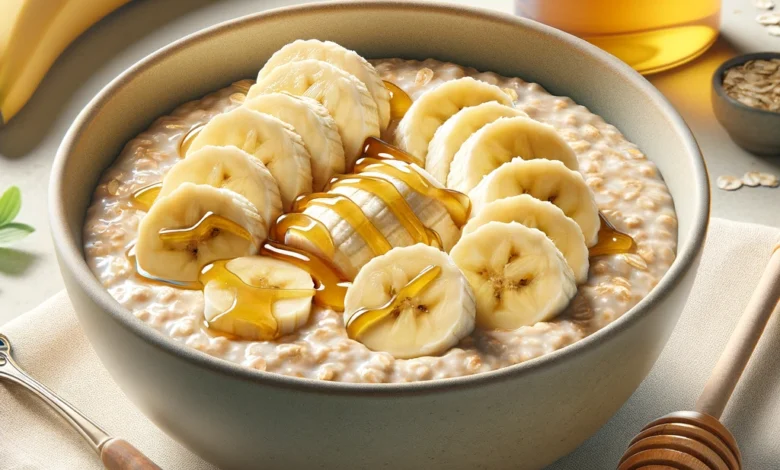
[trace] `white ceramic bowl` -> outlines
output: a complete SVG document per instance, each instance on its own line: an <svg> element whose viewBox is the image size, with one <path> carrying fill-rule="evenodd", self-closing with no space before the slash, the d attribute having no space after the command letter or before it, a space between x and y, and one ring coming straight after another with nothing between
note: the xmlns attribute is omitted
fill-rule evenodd
<svg viewBox="0 0 780 470"><path fill-rule="evenodd" d="M82 325L104 364L127 395L161 428L198 454L223 468L539 468L569 452L599 428L622 405L647 374L667 340L689 292L709 216L709 190L704 163L692 135L677 113L646 80L615 58L567 34L524 19L465 8L419 3L349 3L321 4L278 10L227 22L182 39L142 60L107 86L78 116L59 149L51 179L50 201L53 236L66 285ZM85 213L100 173L109 166L126 141L177 105L242 78L253 77L273 51L296 38L331 39L368 57L436 58L541 83L553 93L567 95L613 123L657 164L671 191L679 219L677 260L655 289L629 312L604 329L567 348L515 366L475 376L411 384L355 385L292 378L246 369L187 348L154 331L121 307L94 278L84 259L81 236Z"/></svg>

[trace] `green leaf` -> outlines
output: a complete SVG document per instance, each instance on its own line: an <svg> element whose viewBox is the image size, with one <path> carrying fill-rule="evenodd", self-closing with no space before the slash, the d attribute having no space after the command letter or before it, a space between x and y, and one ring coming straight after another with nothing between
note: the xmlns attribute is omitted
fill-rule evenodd
<svg viewBox="0 0 780 470"><path fill-rule="evenodd" d="M12 186L6 190L0 199L0 227L13 221L19 212L21 205L21 192L18 187Z"/></svg>
<svg viewBox="0 0 780 470"><path fill-rule="evenodd" d="M24 238L35 231L34 227L21 223L8 223L0 227L0 246L10 244Z"/></svg>

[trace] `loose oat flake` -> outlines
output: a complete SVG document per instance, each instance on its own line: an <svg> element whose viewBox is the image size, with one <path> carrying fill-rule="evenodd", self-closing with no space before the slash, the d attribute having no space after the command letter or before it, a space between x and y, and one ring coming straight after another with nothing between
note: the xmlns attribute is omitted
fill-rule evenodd
<svg viewBox="0 0 780 470"><path fill-rule="evenodd" d="M770 10L774 8L774 2L771 0L754 0L753 4L757 8L766 10Z"/></svg>
<svg viewBox="0 0 780 470"><path fill-rule="evenodd" d="M746 186L755 187L760 185L760 172L746 172L742 178L742 183Z"/></svg>
<svg viewBox="0 0 780 470"><path fill-rule="evenodd" d="M760 14L756 17L756 21L760 24L767 26L780 24L780 13L772 12L768 12Z"/></svg>
<svg viewBox="0 0 780 470"><path fill-rule="evenodd" d="M767 60L751 60L739 65L727 69L724 75L722 85L725 92L732 98L745 105L759 109L776 112L780 112L780 59L774 58ZM780 30L780 26L776 27Z"/></svg>
<svg viewBox="0 0 780 470"><path fill-rule="evenodd" d="M728 191L733 191L739 189L743 184L741 180L733 176L727 175L717 177L717 185L720 189Z"/></svg>
<svg viewBox="0 0 780 470"><path fill-rule="evenodd" d="M772 26L768 26L765 28L768 33L773 36L780 36L780 25L770 25Z"/></svg>
<svg viewBox="0 0 780 470"><path fill-rule="evenodd" d="M780 186L780 181L776 175L768 173L758 173L759 181L762 186L768 187L772 187L772 188Z"/></svg>

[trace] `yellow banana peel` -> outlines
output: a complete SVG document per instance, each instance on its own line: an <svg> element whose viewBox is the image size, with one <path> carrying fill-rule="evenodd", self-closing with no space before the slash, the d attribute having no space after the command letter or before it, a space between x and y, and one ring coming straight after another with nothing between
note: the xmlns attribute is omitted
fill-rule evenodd
<svg viewBox="0 0 780 470"><path fill-rule="evenodd" d="M50 67L67 46L88 28L106 15L130 0L0 0L0 124L7 122L19 111L30 98Z"/></svg>

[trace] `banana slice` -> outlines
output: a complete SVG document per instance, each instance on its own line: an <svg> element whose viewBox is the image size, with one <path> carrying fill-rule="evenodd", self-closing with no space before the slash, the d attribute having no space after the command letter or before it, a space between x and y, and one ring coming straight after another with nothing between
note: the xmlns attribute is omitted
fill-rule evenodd
<svg viewBox="0 0 780 470"><path fill-rule="evenodd" d="M344 148L347 169L351 169L355 161L361 153L364 141L369 137L380 137L380 127L377 106L365 85L353 75L323 61L307 59L288 63L275 67L250 88L246 99L251 99L263 94L285 91L297 96L303 96L314 99L326 108L337 124Z"/></svg>
<svg viewBox="0 0 780 470"><path fill-rule="evenodd" d="M338 127L326 108L313 99L300 96L294 96L288 93L271 93L254 98L244 102L243 106L253 110L273 116L291 125L296 133L301 137L311 157L311 167L313 191L321 191L334 174L342 174L345 170L345 158L343 145L338 131Z"/></svg>
<svg viewBox="0 0 780 470"><path fill-rule="evenodd" d="M471 135L456 153L453 159L447 181L447 187L463 192L468 192L480 182L483 177L502 164L516 157L520 157L525 160L539 159L558 160L572 170L578 170L577 158L573 151L558 134L553 127L526 117L515 117L511 118L500 118Z"/></svg>
<svg viewBox="0 0 780 470"><path fill-rule="evenodd" d="M461 272L448 255L433 247L418 244L410 247L396 248L381 256L375 258L363 267L346 294L344 319L351 337L361 342L371 350L388 352L397 358L409 358L440 354L454 346L474 329L475 301L471 288Z"/></svg>
<svg viewBox="0 0 780 470"><path fill-rule="evenodd" d="M548 201L559 207L564 213L578 224L583 234L587 246L591 247L597 242L600 225L598 210L591 192L580 173L568 169L561 162L541 159L527 161L520 158L516 158L511 161L503 164L489 174L472 190L468 193L472 203L472 214L478 215L484 206L491 201L521 194L528 194L539 200Z"/></svg>
<svg viewBox="0 0 780 470"><path fill-rule="evenodd" d="M396 131L396 140L400 147L417 158L421 164L425 164L429 144L438 128L452 116L462 109L468 107L491 101L495 101L506 106L512 106L512 98L496 86L468 77L446 82L439 86L422 94L412 105L400 122Z"/></svg>
<svg viewBox="0 0 780 470"><path fill-rule="evenodd" d="M589 255L582 232L576 222L566 216L561 209L549 202L539 200L527 194L523 194L493 201L484 206L463 228L463 235L465 236L491 221L504 222L517 222L527 227L537 229L545 233L563 255L574 274L576 283L583 283L588 279Z"/></svg>
<svg viewBox="0 0 780 470"><path fill-rule="evenodd" d="M245 197L255 206L265 223L265 227L269 228L282 212L282 203L278 186L274 178L262 162L236 147L226 147L206 146L190 154L184 159L178 161L163 178L163 183L158 197L167 196L185 182L208 185L233 191Z"/></svg>
<svg viewBox="0 0 780 470"><path fill-rule="evenodd" d="M263 219L250 201L236 192L207 185L197 185L190 183L183 183L167 196L158 199L139 224L138 238L135 248L137 262L142 269L153 276L163 279L177 281L197 281L201 270L205 265L216 260L255 254L267 233ZM169 239L164 241L161 231L168 232Z"/></svg>
<svg viewBox="0 0 780 470"><path fill-rule="evenodd" d="M303 213L319 222L329 234L335 249L331 252L325 251L307 237L293 231L288 231L283 238L286 244L315 254L330 261L348 279L354 279L364 265L387 249L412 245L418 242L378 194L378 188L363 189L345 185L337 185L327 193L343 195L354 203L353 211L357 210L362 222L357 225L371 225L379 236L367 240L354 225L345 219L345 214L339 213L336 208L313 205L306 208ZM379 171L363 171L360 175L378 179L390 183L404 200L408 207L424 227L435 231L442 243L442 249L449 251L460 237L460 230L451 217L445 206L436 199L417 192L401 180ZM414 169L435 186L440 187L427 172L415 165ZM396 210L400 204L395 202Z"/></svg>
<svg viewBox="0 0 780 470"><path fill-rule="evenodd" d="M243 150L261 161L268 169L278 184L284 210L288 211L297 195L312 192L311 158L302 140L290 125L272 116L258 112L242 106L212 118L197 135L187 151L187 156L206 146L233 146Z"/></svg>
<svg viewBox="0 0 780 470"><path fill-rule="evenodd" d="M456 153L470 136L485 125L503 117L514 117L519 116L528 117L526 113L516 108L492 101L474 106L463 108L446 121L436 131L428 146L427 156L425 162L425 169L441 183L446 184L452 161Z"/></svg>
<svg viewBox="0 0 780 470"><path fill-rule="evenodd" d="M224 279L224 274L218 274L204 285L204 316L210 326L220 331L236 335L248 340L268 339L263 322L263 315L271 314L276 322L279 335L290 334L307 323L311 311L314 288L313 280L307 272L287 262L264 256L248 256L232 259L225 264L225 269L240 279L245 285L233 286L230 279Z"/></svg>
<svg viewBox="0 0 780 470"><path fill-rule="evenodd" d="M461 236L461 230L450 215L445 205L433 197L417 192L403 181L377 170L366 170L360 174L385 180L393 184L402 195L422 223L431 230L435 231L442 243L441 248L448 253ZM433 188L445 189L432 175L416 164L410 164L410 169L422 176Z"/></svg>
<svg viewBox="0 0 780 470"><path fill-rule="evenodd" d="M314 40L297 40L286 45L272 55L258 74L258 81L270 73L275 68L286 63L308 59L312 59L326 62L354 76L364 84L377 105L382 129L388 126L390 119L390 94L379 75L372 65L357 53L331 41L322 41Z"/></svg>
<svg viewBox="0 0 780 470"><path fill-rule="evenodd" d="M475 294L477 309L477 326L487 329L515 329L551 319L565 309L577 290L573 274L560 252L542 232L515 222L505 223L493 221L462 237L451 252L452 258L468 280Z"/></svg>

